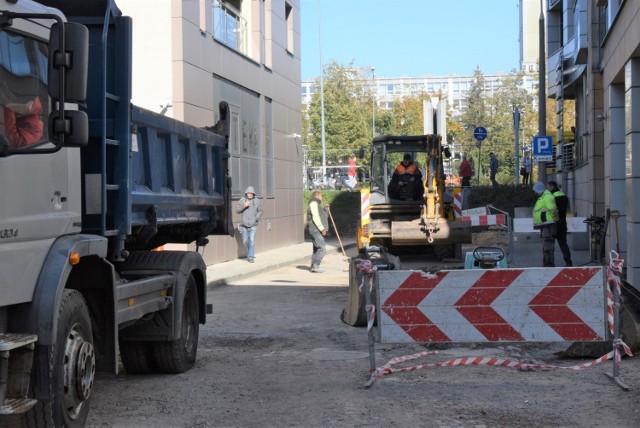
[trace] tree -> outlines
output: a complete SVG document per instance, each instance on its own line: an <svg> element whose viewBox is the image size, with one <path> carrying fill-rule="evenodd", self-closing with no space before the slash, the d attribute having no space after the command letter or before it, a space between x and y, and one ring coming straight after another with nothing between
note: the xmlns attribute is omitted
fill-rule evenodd
<svg viewBox="0 0 640 428"><path fill-rule="evenodd" d="M517 106L520 113L520 145L532 140L533 135L536 135L537 111L533 110L534 96L525 89L522 83L524 76L524 72L518 72L514 70L502 81L501 85L496 91L494 96L489 100L491 119L490 131L486 146L486 152L493 151L501 162L497 178L499 182L506 184L513 183L515 178L520 173L515 169L516 159L521 157L523 152L515 153L515 128L514 119L515 107Z"/></svg>
<svg viewBox="0 0 640 428"><path fill-rule="evenodd" d="M481 153L482 147L478 145L473 135L474 129L480 126L486 127L488 122L487 105L484 94L485 90L485 78L478 66L474 71L474 79L466 99L467 108L461 118L462 127L465 131L460 140L463 152L473 156L477 153ZM476 170L476 174L482 173L482 167L481 159L475 158L474 165Z"/></svg>
<svg viewBox="0 0 640 428"><path fill-rule="evenodd" d="M360 148L369 146L372 134L372 115L373 101L371 89L362 78L360 72L350 64L346 67L335 62L325 65L325 75L323 79L324 97L325 148L327 153L327 159L336 161L338 157L344 157ZM319 78L316 83L316 90L313 96L303 123L304 130L303 143L310 154L309 159L316 165L321 163L322 133L322 113L320 87Z"/></svg>

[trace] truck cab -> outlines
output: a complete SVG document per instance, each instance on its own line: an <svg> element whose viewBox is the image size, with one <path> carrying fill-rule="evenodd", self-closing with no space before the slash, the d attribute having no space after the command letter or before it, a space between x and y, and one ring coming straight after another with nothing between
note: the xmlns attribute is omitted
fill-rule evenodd
<svg viewBox="0 0 640 428"><path fill-rule="evenodd" d="M120 12L113 0L0 0L0 257L0 424L4 415L19 416L39 426L83 427L88 416L96 371L117 372L123 367L129 373L182 373L195 364L200 324L204 324L209 307L206 302L206 266L198 250L208 244L207 236L232 234L231 211L231 185L228 166L229 106L220 101L219 122L206 130L132 105L132 20ZM195 244L195 251L155 251L166 243Z"/></svg>

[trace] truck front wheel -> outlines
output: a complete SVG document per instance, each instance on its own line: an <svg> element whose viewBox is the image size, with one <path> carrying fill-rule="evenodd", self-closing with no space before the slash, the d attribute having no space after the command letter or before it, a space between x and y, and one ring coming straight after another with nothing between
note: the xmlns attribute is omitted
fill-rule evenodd
<svg viewBox="0 0 640 428"><path fill-rule="evenodd" d="M81 427L85 425L89 410L91 394L95 377L95 354L89 314L86 303L81 293L75 290L65 289L59 309L56 344L38 353L35 364L40 376L36 380L35 388L44 391L49 391L48 397L42 399L41 394L36 394L39 402L26 416L28 426L52 426ZM46 381L50 386L42 384Z"/></svg>
<svg viewBox="0 0 640 428"><path fill-rule="evenodd" d="M190 369L195 364L199 333L199 321L198 296L194 277L190 274L185 285L182 311L181 316L181 336L178 340L172 341L158 341L153 343L154 347L154 357L156 365L159 371L163 373L182 373Z"/></svg>

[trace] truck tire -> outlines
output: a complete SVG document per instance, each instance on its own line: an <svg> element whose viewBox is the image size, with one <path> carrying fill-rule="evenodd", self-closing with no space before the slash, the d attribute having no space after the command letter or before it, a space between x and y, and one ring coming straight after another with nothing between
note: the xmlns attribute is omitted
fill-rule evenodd
<svg viewBox="0 0 640 428"><path fill-rule="evenodd" d="M95 377L95 355L90 318L86 303L81 293L75 290L65 289L58 312L58 327L55 346L40 347L36 355L33 369L38 373L35 379L34 389L39 402L24 417L26 426L42 427L47 426L84 427L89 411L91 395ZM48 391L48 397L42 398L43 391Z"/></svg>
<svg viewBox="0 0 640 428"><path fill-rule="evenodd" d="M199 331L198 308L198 298L195 280L191 274L187 280L184 289L183 307L181 317L181 329L182 333L180 339L172 341L159 341L153 342L153 352L156 365L159 371L163 373L182 373L188 370L193 366L195 362L198 344Z"/></svg>
<svg viewBox="0 0 640 428"><path fill-rule="evenodd" d="M126 372L129 374L147 374L155 371L155 367L153 355L153 347L151 342L148 341L124 340L119 341L119 347L121 360Z"/></svg>

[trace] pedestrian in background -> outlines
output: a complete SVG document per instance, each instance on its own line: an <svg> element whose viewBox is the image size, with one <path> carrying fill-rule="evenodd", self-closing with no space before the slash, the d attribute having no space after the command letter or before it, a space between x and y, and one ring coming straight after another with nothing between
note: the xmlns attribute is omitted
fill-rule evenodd
<svg viewBox="0 0 640 428"><path fill-rule="evenodd" d="M466 155L462 155L462 161L459 167L458 173L461 178L462 196L462 208L468 208L468 204L467 199L469 195L471 183L472 172L472 168L471 163L467 159Z"/></svg>
<svg viewBox="0 0 640 428"><path fill-rule="evenodd" d="M255 238L258 222L262 216L263 212L261 201L255 197L255 191L252 186L248 186L244 193L244 196L240 198L236 207L236 212L241 215L241 219L239 229L245 249L248 262L254 263L255 257Z"/></svg>
<svg viewBox="0 0 640 428"><path fill-rule="evenodd" d="M525 151L522 161L522 164L520 174L522 177L522 184L526 186L530 184L529 180L532 172L532 160L530 156L530 151Z"/></svg>
<svg viewBox="0 0 640 428"><path fill-rule="evenodd" d="M571 252L567 243L567 225L566 216L569 206L569 199L559 188L557 182L553 181L549 181L547 184L547 188L554 196L558 212L558 220L556 224L556 239L563 255L565 266L570 267L572 266Z"/></svg>
<svg viewBox="0 0 640 428"><path fill-rule="evenodd" d="M554 196L545 186L542 182L537 182L533 187L534 192L539 196L534 206L533 213L533 226L535 230L540 230L541 234L543 253L543 267L555 267L554 256L556 228L557 228L558 212Z"/></svg>
<svg viewBox="0 0 640 428"><path fill-rule="evenodd" d="M497 186L496 176L499 166L499 162L497 158L493 152L491 152L490 155L490 179L493 187Z"/></svg>
<svg viewBox="0 0 640 428"><path fill-rule="evenodd" d="M356 157L353 153L349 158L348 163L348 178L346 184L349 191L353 191L357 183L356 174L357 170L356 161Z"/></svg>
<svg viewBox="0 0 640 428"><path fill-rule="evenodd" d="M316 273L324 272L320 267L322 260L326 253L326 246L324 237L326 236L328 229L328 214L327 216L328 205L323 207L323 197L321 191L314 191L308 206L307 215L307 227L313 243L313 250L310 271Z"/></svg>

